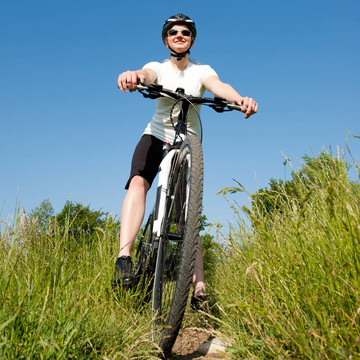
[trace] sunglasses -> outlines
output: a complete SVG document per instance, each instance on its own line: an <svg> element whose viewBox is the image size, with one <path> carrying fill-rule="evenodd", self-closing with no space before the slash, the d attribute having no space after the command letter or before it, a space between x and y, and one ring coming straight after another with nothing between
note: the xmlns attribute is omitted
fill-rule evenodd
<svg viewBox="0 0 360 360"><path fill-rule="evenodd" d="M191 32L188 30L184 29L184 30L171 29L167 32L168 36L173 36L177 35L180 30L181 34L185 37L187 37L191 36Z"/></svg>

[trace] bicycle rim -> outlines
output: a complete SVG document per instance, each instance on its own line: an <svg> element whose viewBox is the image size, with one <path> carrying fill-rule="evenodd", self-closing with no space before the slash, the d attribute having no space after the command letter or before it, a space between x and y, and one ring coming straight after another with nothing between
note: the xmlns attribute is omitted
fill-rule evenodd
<svg viewBox="0 0 360 360"><path fill-rule="evenodd" d="M188 298L194 266L197 244L199 240L200 223L202 202L203 176L203 166L201 145L198 137L189 135L185 140L176 159L166 209L166 217L163 222L162 235L160 243L155 278L153 298L153 302L155 333L155 339L166 354L170 351L176 339L181 324Z"/></svg>

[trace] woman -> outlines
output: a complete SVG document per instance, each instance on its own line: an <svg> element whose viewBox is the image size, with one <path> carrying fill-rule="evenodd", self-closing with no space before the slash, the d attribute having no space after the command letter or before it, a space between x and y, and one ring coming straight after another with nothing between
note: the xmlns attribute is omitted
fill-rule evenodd
<svg viewBox="0 0 360 360"><path fill-rule="evenodd" d="M119 89L128 92L134 92L138 82L146 84L157 83L168 89L175 90L179 87L186 89L184 93L202 97L206 89L214 95L236 103L243 106L242 110L247 118L257 112L258 106L253 99L241 96L229 85L222 82L210 66L195 64L189 60L189 54L196 37L196 30L195 23L188 17L182 14L178 14L166 20L163 25L162 38L165 45L170 51L171 56L169 60L162 63L152 62L145 65L141 70L127 71L119 75L118 82ZM134 279L130 252L144 217L146 196L157 173L162 157L162 147L164 142L172 142L174 138L174 130L169 118L170 109L173 103L167 99L159 98L156 105L156 111L146 129L134 152L130 177L126 186L128 190L123 204L121 218L120 251L115 267L115 284L131 284ZM198 244L193 280L194 288L193 303L203 300L206 295L206 290L204 280L202 252L201 244ZM201 137L201 129L197 117L194 113L189 115L187 131Z"/></svg>

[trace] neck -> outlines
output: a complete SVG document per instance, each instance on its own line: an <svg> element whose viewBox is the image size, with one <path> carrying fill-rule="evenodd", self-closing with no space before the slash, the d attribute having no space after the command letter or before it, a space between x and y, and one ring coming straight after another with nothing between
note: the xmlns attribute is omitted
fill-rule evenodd
<svg viewBox="0 0 360 360"><path fill-rule="evenodd" d="M172 66L177 70L182 71L187 67L189 63L188 54L187 54L185 58L182 58L182 59L178 61L176 57L172 57L171 55L170 59Z"/></svg>

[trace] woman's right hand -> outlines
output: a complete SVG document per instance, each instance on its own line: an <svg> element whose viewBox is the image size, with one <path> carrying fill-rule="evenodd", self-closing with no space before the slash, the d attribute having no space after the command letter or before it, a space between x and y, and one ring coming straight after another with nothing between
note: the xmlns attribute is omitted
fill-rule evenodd
<svg viewBox="0 0 360 360"><path fill-rule="evenodd" d="M142 74L137 71L127 71L122 73L121 73L118 78L118 88L126 92L130 91L131 92L136 91L136 87L138 83L144 83L146 78L144 74Z"/></svg>

